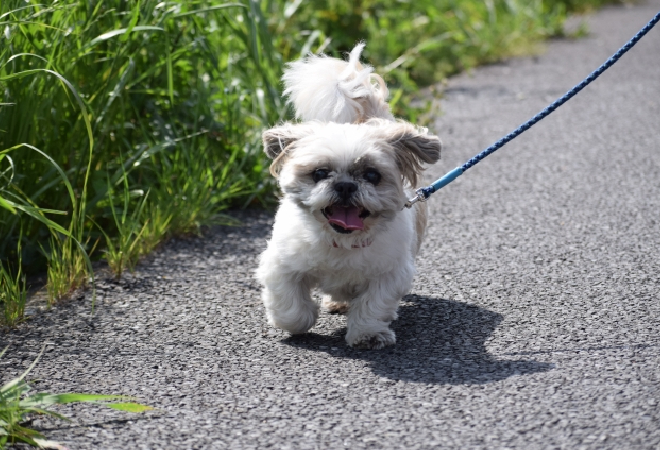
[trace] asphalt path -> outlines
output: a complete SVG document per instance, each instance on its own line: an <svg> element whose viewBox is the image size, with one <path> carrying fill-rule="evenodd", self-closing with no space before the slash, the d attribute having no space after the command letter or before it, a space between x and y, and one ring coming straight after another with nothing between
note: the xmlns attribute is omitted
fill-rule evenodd
<svg viewBox="0 0 660 450"><path fill-rule="evenodd" d="M430 200L431 224L419 261L413 292L402 300L395 347L379 351L352 350L344 343L345 318L324 313L309 334L293 337L266 324L255 277L256 260L270 232L272 212L240 212L245 227L216 227L204 237L174 240L120 282L100 279L95 314L91 314L89 294L36 316L15 331L0 337L10 347L0 366L3 381L27 367L44 343L48 343L45 355L32 373L36 391L130 394L159 409L140 416L82 405L58 409L73 419L71 423L36 418L34 426L73 449L186 448L463 448L658 449L660 440L660 28L653 31L596 82L536 127L476 166ZM428 181L456 166L526 120L590 73L660 10L660 0L632 7L609 7L587 19L592 33L585 39L552 41L543 55L486 67L449 81L434 129L445 141L443 160L428 172Z"/></svg>

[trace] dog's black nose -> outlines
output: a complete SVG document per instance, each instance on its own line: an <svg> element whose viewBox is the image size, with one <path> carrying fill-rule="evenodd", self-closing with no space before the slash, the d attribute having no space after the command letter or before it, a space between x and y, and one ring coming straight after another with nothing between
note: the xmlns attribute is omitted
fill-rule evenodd
<svg viewBox="0 0 660 450"><path fill-rule="evenodd" d="M339 182L334 185L334 189L339 195L340 199L348 199L358 188L357 184L352 182Z"/></svg>

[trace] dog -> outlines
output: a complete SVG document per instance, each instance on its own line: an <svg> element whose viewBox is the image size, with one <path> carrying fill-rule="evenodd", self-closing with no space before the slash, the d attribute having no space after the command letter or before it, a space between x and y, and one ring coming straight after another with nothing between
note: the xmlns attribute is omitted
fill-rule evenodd
<svg viewBox="0 0 660 450"><path fill-rule="evenodd" d="M322 55L310 55L288 65L283 76L284 94L293 105L298 123L284 123L262 132L264 151L273 160L269 171L276 177L282 196L275 219L272 236L260 258L257 277L263 287L262 298L269 324L295 334L305 333L315 325L320 309L311 296L311 289L318 288L324 293L323 305L332 313L345 313L347 317L346 341L352 348L379 349L395 343L395 334L389 324L396 319L399 300L410 291L415 271L415 258L425 232L427 217L426 204L418 203L409 209L403 207L407 199L412 196L424 164L434 164L440 157L441 141L424 128L394 118L386 101L388 93L384 80L369 66L360 64L363 42L351 51L347 61Z"/></svg>

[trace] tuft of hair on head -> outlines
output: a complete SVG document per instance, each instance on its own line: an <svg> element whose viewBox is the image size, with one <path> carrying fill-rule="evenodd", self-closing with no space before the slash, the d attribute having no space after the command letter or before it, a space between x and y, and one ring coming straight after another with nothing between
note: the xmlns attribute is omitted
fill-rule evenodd
<svg viewBox="0 0 660 450"><path fill-rule="evenodd" d="M284 72L282 79L285 86L284 95L288 97L288 102L294 105L296 118L305 121L317 120L325 122L348 123L360 123L372 118L380 118L394 120L387 103L388 90L381 76L373 72L373 67L360 63L360 55L365 47L365 43L360 43L348 54L348 61L321 55L310 54L300 60L288 64Z"/></svg>

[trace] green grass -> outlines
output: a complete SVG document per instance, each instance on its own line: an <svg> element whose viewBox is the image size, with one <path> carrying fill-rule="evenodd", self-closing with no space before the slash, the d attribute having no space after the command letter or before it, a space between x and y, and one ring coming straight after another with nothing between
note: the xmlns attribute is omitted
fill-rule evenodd
<svg viewBox="0 0 660 450"><path fill-rule="evenodd" d="M456 72L513 55L532 51L539 40L560 33L567 12L600 5L601 0L365 0L358 2L343 0L277 0L225 2L206 0L160 2L153 0L62 1L4 0L0 3L0 233L0 261L28 275L47 271L49 302L54 303L91 280L91 259L105 258L118 277L171 235L199 232L202 225L223 221L225 208L273 203L273 183L260 147L261 130L291 115L282 101L279 80L284 64L311 50L340 55L362 39L368 41L365 57L390 83L396 112L415 122L423 109L409 107L418 87L443 79ZM26 290L11 276L18 293Z"/></svg>
<svg viewBox="0 0 660 450"><path fill-rule="evenodd" d="M87 255L101 238L105 254L115 271L129 268L170 234L198 232L200 226L214 221L225 207L261 200L270 189L259 147L260 129L286 115L279 96L278 79L282 64L275 51L263 56L265 21L254 5L200 1L179 3L107 1L101 2L68 1L47 5L8 0L0 3L0 29L4 29L4 44L0 48L0 149L6 149L0 158L0 235L14 237L0 241L0 260L17 261L20 255L28 274L48 269L48 292L51 303L86 283L91 273ZM118 184L135 192L150 192L148 197L131 196L128 201L113 194ZM136 217L128 211L139 211L141 229L136 236L134 228ZM21 256L15 239L23 228Z"/></svg>
<svg viewBox="0 0 660 450"><path fill-rule="evenodd" d="M18 268L15 275L0 262L0 303L3 307L4 313L4 324L10 327L14 326L22 320L24 313L27 293L26 290L26 281L25 277L21 272L21 265L19 260Z"/></svg>
<svg viewBox="0 0 660 450"><path fill-rule="evenodd" d="M567 5L582 5L599 3L593 0L506 0L419 0L413 1L365 0L358 2L347 0L313 0L292 3L299 6L288 20L272 10L272 27L279 31L299 29L302 36L303 26L307 28L309 38L318 41L331 40L328 49L337 56L350 50L358 41L366 39L368 44L364 52L364 58L375 65L388 82L409 92L417 86L439 81L454 73L509 56L530 52L537 40L561 33ZM285 52L290 48L295 48L296 35L290 35L284 50L285 60L296 57L295 51Z"/></svg>
<svg viewBox="0 0 660 450"><path fill-rule="evenodd" d="M152 410L152 407L132 402L133 398L119 395L86 394L80 393L54 394L43 393L29 394L31 388L25 378L35 366L43 353L43 348L40 354L25 372L18 377L7 382L0 388L0 449L5 449L7 444L23 443L42 448L65 448L56 442L49 441L39 432L25 425L31 416L38 415L48 415L63 420L68 420L65 416L48 409L53 405L60 405L74 403L92 403L118 410L136 413ZM6 353L7 347L0 354L0 359Z"/></svg>
<svg viewBox="0 0 660 450"><path fill-rule="evenodd" d="M108 189L109 204L112 208L112 214L115 226L119 234L114 240L101 228L106 240L106 259L111 270L120 278L125 268L133 271L141 255L147 253L150 249L144 247L142 238L151 218L144 219L145 206L148 199L149 192L145 193L141 191L129 191L128 182L124 175L123 179L123 204L119 215L114 207L115 201L112 187ZM131 194L141 198L129 216L129 209Z"/></svg>

